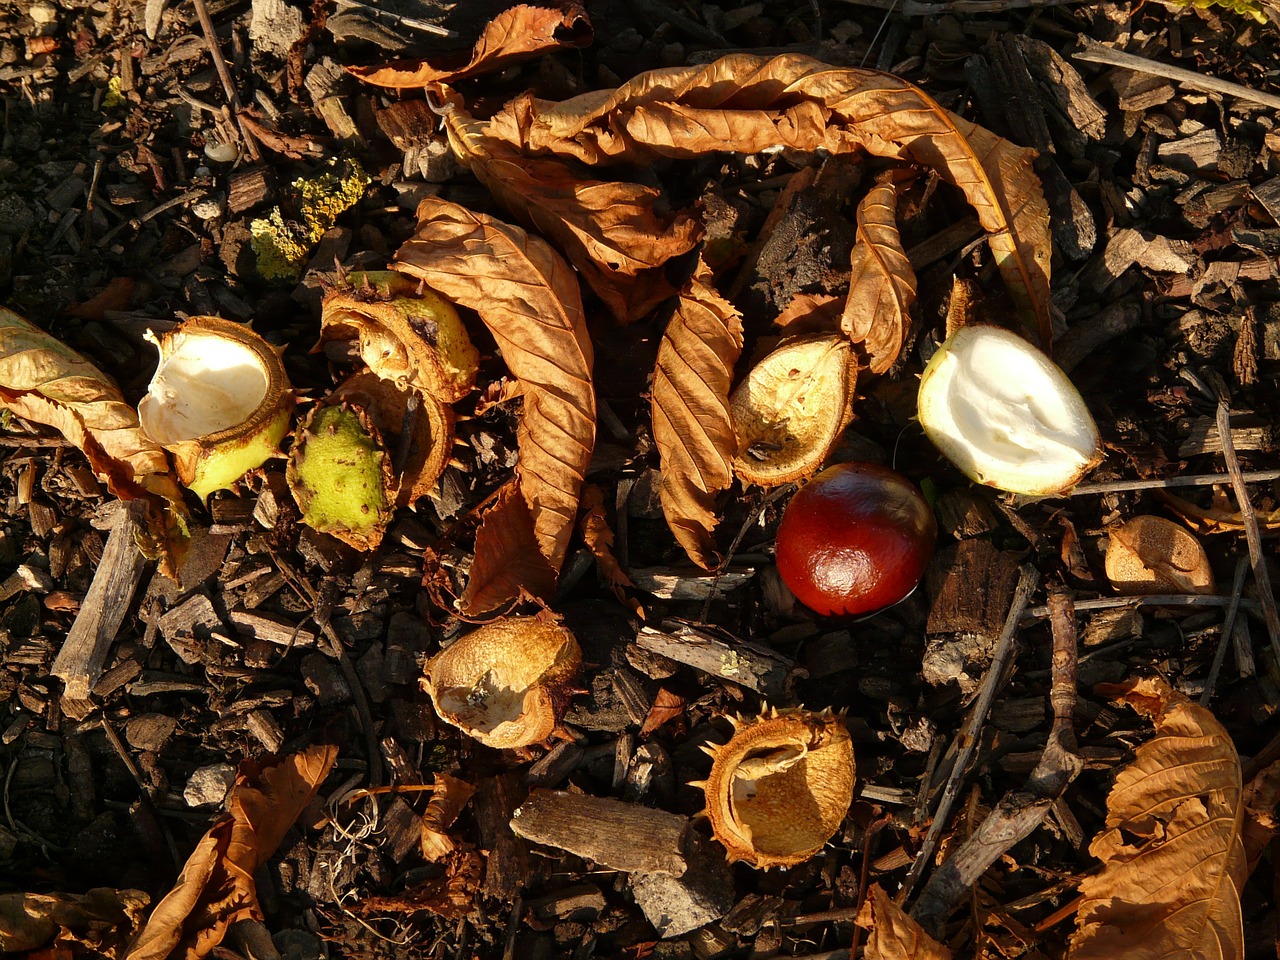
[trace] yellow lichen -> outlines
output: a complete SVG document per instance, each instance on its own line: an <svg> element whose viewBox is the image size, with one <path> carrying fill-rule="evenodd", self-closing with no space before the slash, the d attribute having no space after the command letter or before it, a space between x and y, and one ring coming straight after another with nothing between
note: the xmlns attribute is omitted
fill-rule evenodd
<svg viewBox="0 0 1280 960"><path fill-rule="evenodd" d="M310 250L323 234L334 225L339 215L358 203L371 180L357 161L348 159L332 163L333 169L311 178L299 178L292 183L293 195L291 206L297 209L297 219L286 219L281 207L273 208L268 216L251 222L251 245L256 255L259 274L267 279L295 279L299 277Z"/></svg>

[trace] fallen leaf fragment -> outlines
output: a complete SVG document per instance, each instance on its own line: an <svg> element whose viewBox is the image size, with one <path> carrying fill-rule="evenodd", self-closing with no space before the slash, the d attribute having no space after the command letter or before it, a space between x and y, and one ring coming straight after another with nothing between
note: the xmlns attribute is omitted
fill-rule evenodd
<svg viewBox="0 0 1280 960"><path fill-rule="evenodd" d="M461 919L473 911L483 871L483 858L477 850L461 850L445 858L443 872L396 895L364 897L353 904L354 909L364 916L392 914L397 916L425 910L449 919Z"/></svg>
<svg viewBox="0 0 1280 960"><path fill-rule="evenodd" d="M706 272L692 277L683 289L659 347L651 395L654 439L660 455L661 475L660 499L668 525L691 559L706 571L720 564L712 534L718 521L714 511L716 495L731 485L737 441L728 399L734 367L743 347L742 319L737 310L715 291Z"/></svg>
<svg viewBox="0 0 1280 960"><path fill-rule="evenodd" d="M639 731L639 737L644 738L665 724L683 715L685 706L685 699L663 687L659 689L658 693Z"/></svg>
<svg viewBox="0 0 1280 960"><path fill-rule="evenodd" d="M520 60L558 48L587 46L593 38L592 28L585 9L574 0L563 0L553 6L518 5L503 11L488 22L472 51L469 60L458 62L442 58L433 63L426 60L403 60L376 67L347 67L349 72L360 79L375 85L397 89L421 87L433 81L456 80L501 70Z"/></svg>
<svg viewBox="0 0 1280 960"><path fill-rule="evenodd" d="M1196 532L1203 535L1224 533L1238 534L1245 530L1246 525L1241 513L1223 491L1216 491L1210 506L1206 508L1159 489L1156 494ZM1266 532L1280 530L1280 509L1255 509L1255 515L1260 530Z"/></svg>
<svg viewBox="0 0 1280 960"><path fill-rule="evenodd" d="M614 534L610 528L604 510L604 494L600 487L594 484L589 484L584 487L582 503L584 513L581 522L583 538L595 558L601 577L621 602L636 609L628 600L624 590L635 586L620 565L613 553Z"/></svg>
<svg viewBox="0 0 1280 960"><path fill-rule="evenodd" d="M330 745L314 745L298 753L262 764L244 760L229 799L229 813L210 828L191 854L173 890L157 904L128 954L128 960L163 960L179 948L188 960L196 960L211 953L221 942L229 925L243 918L263 919L253 874L272 856L284 837L318 791L337 757L337 748Z"/></svg>
<svg viewBox="0 0 1280 960"><path fill-rule="evenodd" d="M772 322L788 335L829 332L840 329L843 305L838 297L824 294L797 293Z"/></svg>
<svg viewBox="0 0 1280 960"><path fill-rule="evenodd" d="M137 284L133 278L125 276L119 276L112 278L104 289L88 300L74 305L67 311L69 315L81 320L103 322L106 312L126 309L136 290Z"/></svg>
<svg viewBox="0 0 1280 960"><path fill-rule="evenodd" d="M1162 517L1142 515L1108 528L1108 541L1105 560L1105 572L1113 587L1122 594L1148 594L1171 593L1210 594L1216 590L1212 569L1204 549L1196 537L1182 526Z"/></svg>
<svg viewBox="0 0 1280 960"><path fill-rule="evenodd" d="M734 471L743 482L770 487L811 476L820 467L851 418L851 403L856 376L850 341L842 336L828 334L789 338L757 364L730 397L730 412L738 435Z"/></svg>
<svg viewBox="0 0 1280 960"><path fill-rule="evenodd" d="M541 552L535 536L532 514L520 491L518 481L512 480L502 487L493 503L486 511L476 534L475 554L464 590L457 607L464 616L476 616L501 608L507 608L525 596L548 600L555 588L556 572Z"/></svg>
<svg viewBox="0 0 1280 960"><path fill-rule="evenodd" d="M433 862L442 860L460 848L458 842L447 832L476 791L476 787L467 782L444 773L436 773L434 780L434 791L421 821L420 845L424 859Z"/></svg>
<svg viewBox="0 0 1280 960"><path fill-rule="evenodd" d="M1177 956L1237 960L1245 956L1239 892L1247 879L1247 851L1242 838L1246 816L1255 818L1272 811L1248 811L1239 758L1227 731L1208 709L1198 706L1157 677L1098 689L1155 721L1155 736L1137 750L1133 762L1119 772L1107 802L1106 829L1093 840L1089 852L1103 862L1100 871L1081 881L1082 902L1071 942L1071 960L1142 960ZM1274 807L1274 790L1258 790L1253 796Z"/></svg>
<svg viewBox="0 0 1280 960"><path fill-rule="evenodd" d="M916 277L902 245L896 221L897 189L891 180L879 181L858 205L856 242L851 255L851 278L849 291L840 326L855 344L862 344L868 356L871 371L878 374L886 372L898 358L910 329L910 308L916 297Z"/></svg>
<svg viewBox="0 0 1280 960"><path fill-rule="evenodd" d="M92 956L116 960L123 957L128 943L142 923L142 915L151 901L145 892L134 890L116 890L108 888L95 888L82 895L72 894L10 893L0 895L0 953L11 956L44 947L51 958Z"/></svg>
<svg viewBox="0 0 1280 960"><path fill-rule="evenodd" d="M732 54L707 65L661 69L644 73L612 91L596 91L558 103L521 97L506 106L487 123L484 134L507 140L530 155L556 154L595 164L620 161L639 163L650 157L692 158L715 152L753 153L780 148L838 153L857 151L925 165L962 190L988 234L989 244L1004 280L1047 348L1051 338L1049 299L1051 243L1047 202L1030 164L1035 152L1018 146L945 110L923 91L904 80L874 71L833 67L801 55L787 54L770 59L746 54Z"/></svg>
<svg viewBox="0 0 1280 960"><path fill-rule="evenodd" d="M535 536L541 552L556 573L561 568L576 519L580 491L595 443L596 413L592 378L593 356L577 283L570 266L543 240L493 218L434 197L419 205L417 233L397 251L393 268L421 280L450 299L476 311L494 335L508 368L523 383L524 411L518 432L519 458L517 473L521 492L531 512Z"/></svg>
<svg viewBox="0 0 1280 960"><path fill-rule="evenodd" d="M946 947L929 937L916 921L903 911L877 883L871 887L856 920L857 924L870 932L864 954L865 960L950 960L952 954Z"/></svg>

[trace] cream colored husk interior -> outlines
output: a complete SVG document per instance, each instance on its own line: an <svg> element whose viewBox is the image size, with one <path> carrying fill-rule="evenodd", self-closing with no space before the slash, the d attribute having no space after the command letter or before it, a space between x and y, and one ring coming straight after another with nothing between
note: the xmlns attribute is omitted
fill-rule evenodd
<svg viewBox="0 0 1280 960"><path fill-rule="evenodd" d="M182 342L166 357L162 351L160 365L138 409L142 427L148 435L161 444L171 444L206 436L241 424L256 411L265 398L268 387L268 376L255 352L248 346L216 335L183 335Z"/></svg>

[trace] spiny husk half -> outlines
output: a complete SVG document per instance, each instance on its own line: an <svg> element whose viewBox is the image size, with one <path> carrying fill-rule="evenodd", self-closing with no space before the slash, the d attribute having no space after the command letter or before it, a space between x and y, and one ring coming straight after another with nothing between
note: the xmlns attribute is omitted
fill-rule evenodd
<svg viewBox="0 0 1280 960"><path fill-rule="evenodd" d="M158 338L148 334L160 352L160 364L138 409L141 431L172 454L180 481L203 499L216 490L230 488L242 476L276 454L287 431L295 400L278 351L246 326L216 317L193 317Z"/></svg>
<svg viewBox="0 0 1280 960"><path fill-rule="evenodd" d="M430 290L422 289L420 283L390 271L352 273L345 284L329 293L322 306L322 340L356 340L362 361L378 376L413 388L451 404L465 396L473 387L480 359L454 306Z"/></svg>
<svg viewBox="0 0 1280 960"><path fill-rule="evenodd" d="M725 846L729 861L743 861L759 869L793 866L813 857L839 828L852 801L855 770L851 739L842 719L828 711L815 713L801 709L787 712L768 710L758 718L732 718L737 731L726 744L704 748L714 757L710 777L702 784L706 797L706 810L715 838Z"/></svg>
<svg viewBox="0 0 1280 960"><path fill-rule="evenodd" d="M850 405L856 377L851 344L847 337L827 334L792 338L784 342L755 366L730 397L730 411L736 429L738 450L734 463L735 474L744 482L770 487L808 477L818 470L851 418Z"/></svg>
<svg viewBox="0 0 1280 960"><path fill-rule="evenodd" d="M581 649L571 632L556 622L538 617L510 617L487 624L459 639L428 662L422 684L431 697L440 717L491 748L510 749L543 742L553 733L568 704L582 661Z"/></svg>
<svg viewBox="0 0 1280 960"><path fill-rule="evenodd" d="M930 441L971 480L1009 492L1048 497L1068 490L1102 459L1102 449L1098 429L1083 399L1064 372L1037 348L1009 330L989 325L963 326L941 345L923 372L918 394L918 418Z"/></svg>
<svg viewBox="0 0 1280 960"><path fill-rule="evenodd" d="M389 449L403 452L403 464L399 466L395 501L398 506L406 506L431 493L449 461L454 437L454 416L451 408L436 397L403 387L367 371L351 376L332 395L364 410L382 435ZM402 436L407 420L410 434L407 440ZM418 404L413 413L409 414L410 403Z"/></svg>
<svg viewBox="0 0 1280 960"><path fill-rule="evenodd" d="M361 408L339 401L315 406L298 427L286 470L286 479L306 524L363 551L374 549L380 542L394 511L395 483L380 433Z"/></svg>

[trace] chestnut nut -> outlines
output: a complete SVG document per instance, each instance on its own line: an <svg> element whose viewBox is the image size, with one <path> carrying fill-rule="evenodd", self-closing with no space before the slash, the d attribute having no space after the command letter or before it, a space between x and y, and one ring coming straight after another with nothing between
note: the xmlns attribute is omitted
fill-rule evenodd
<svg viewBox="0 0 1280 960"><path fill-rule="evenodd" d="M933 512L914 484L891 468L871 463L844 463L824 470L794 496L785 512L776 537L776 561L781 578L801 603L822 616L851 616L872 612L901 601L915 589L933 553L938 533Z"/></svg>

